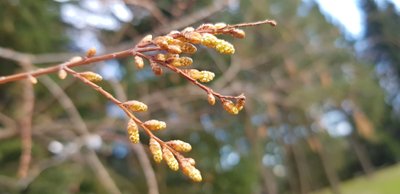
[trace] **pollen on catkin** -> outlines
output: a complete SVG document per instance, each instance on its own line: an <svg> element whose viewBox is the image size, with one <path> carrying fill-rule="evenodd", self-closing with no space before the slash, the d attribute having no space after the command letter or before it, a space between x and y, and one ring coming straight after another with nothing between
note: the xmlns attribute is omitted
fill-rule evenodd
<svg viewBox="0 0 400 194"><path fill-rule="evenodd" d="M131 111L136 112L143 112L147 111L148 108L147 105L142 102L134 100L129 101L125 102L122 104L128 109Z"/></svg>
<svg viewBox="0 0 400 194"><path fill-rule="evenodd" d="M127 130L127 132L129 136L129 140L133 143L135 144L140 142L139 131L138 127L134 120L130 119L128 123Z"/></svg>
<svg viewBox="0 0 400 194"><path fill-rule="evenodd" d="M150 152L152 153L153 157L153 159L156 161L154 162L160 163L162 161L163 157L161 145L153 138L150 138L149 145Z"/></svg>
<svg viewBox="0 0 400 194"><path fill-rule="evenodd" d="M103 77L98 74L90 71L85 71L87 72L83 72L79 73L79 75L90 81L95 82L97 82L102 81Z"/></svg>
<svg viewBox="0 0 400 194"><path fill-rule="evenodd" d="M163 157L168 166L171 170L175 171L179 170L179 164L177 160L173 154L168 148L165 147L162 149L163 153Z"/></svg>
<svg viewBox="0 0 400 194"><path fill-rule="evenodd" d="M175 150L179 152L188 152L192 150L192 146L188 143L180 140L170 140L172 141L168 141L167 144L173 148Z"/></svg>
<svg viewBox="0 0 400 194"><path fill-rule="evenodd" d="M166 123L162 121L156 120L152 119L154 120L149 120L145 122L144 123L144 124L148 129L153 130L161 130L166 128Z"/></svg>

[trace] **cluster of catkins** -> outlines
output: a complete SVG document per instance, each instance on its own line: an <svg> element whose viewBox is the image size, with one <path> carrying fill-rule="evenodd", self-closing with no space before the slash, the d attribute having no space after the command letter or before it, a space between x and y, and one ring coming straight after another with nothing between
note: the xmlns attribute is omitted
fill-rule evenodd
<svg viewBox="0 0 400 194"><path fill-rule="evenodd" d="M181 54L194 54L197 50L196 45L202 45L214 49L223 54L234 54L235 50L234 46L230 43L214 36L220 34L227 34L237 38L244 38L245 34L243 30L235 28L223 23L216 24L203 24L196 29L189 27L181 31L173 31L164 36L160 36L153 38L150 34L144 37L137 46L138 48L145 47L156 46L160 48L158 53L151 55L146 55L142 53L137 53L134 58L136 67L141 70L144 66L144 59L148 60L152 70L155 75L161 75L163 72L161 67L165 67L174 70L196 84L208 82L212 81L215 76L213 72L207 71L203 71L196 69L188 68L193 62L192 58ZM202 178L200 171L195 168L195 160L191 158L185 158L181 153L191 151L192 148L190 144L180 140L174 140L165 142L150 134L149 147L154 160L159 164L163 159L171 170L177 171L180 167L182 172L191 179L196 182L200 182ZM242 94L236 98L236 104L226 97L218 95L225 110L229 113L234 114L238 114L243 107L245 102L245 98ZM139 136L138 123L131 119L128 124L127 130L131 143L139 143ZM166 122L155 120L150 120L139 124L145 125L144 127L153 131L161 130L166 128ZM135 101L128 101L123 105L132 111L147 111L147 106L141 102ZM211 89L207 90L209 104L214 105L216 98Z"/></svg>
<svg viewBox="0 0 400 194"><path fill-rule="evenodd" d="M143 47L153 45L160 47L162 51L152 56L138 55L135 56L135 64L138 69L142 69L144 66L144 58L149 60L151 68L155 75L161 75L163 72L161 66L179 69L179 73L183 74L187 78L194 82L199 82L204 83L212 81L216 75L213 72L189 68L188 67L193 64L192 58L185 56L180 56L183 54L191 55L197 51L197 47L194 45L202 45L214 49L223 54L234 54L235 50L234 46L230 43L224 40L217 38L215 35L223 34L230 35L236 38L244 38L246 33L242 30L223 23L218 23L214 24L204 24L195 29L192 27L188 27L180 31L172 31L168 34L164 36L158 36L153 39L151 35L144 37L137 47ZM235 99L238 101L234 104L231 100L224 97L218 96L221 101L224 108L228 113L234 114L238 114L243 107L245 102L245 96L242 95ZM215 105L215 97L211 90L208 93L208 104Z"/></svg>

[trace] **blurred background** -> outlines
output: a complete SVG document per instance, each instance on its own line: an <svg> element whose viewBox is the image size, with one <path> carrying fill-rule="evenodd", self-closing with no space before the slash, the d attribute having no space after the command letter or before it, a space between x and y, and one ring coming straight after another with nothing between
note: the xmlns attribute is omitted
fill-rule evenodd
<svg viewBox="0 0 400 194"><path fill-rule="evenodd" d="M397 163L400 158L400 1L354 0L350 1L308 0L298 1L280 0L168 0L164 1L146 0L1 0L0 7L0 75L7 75L37 68L46 67L65 61L93 47L101 54L132 48L145 34L165 34L172 30L208 23L238 23L272 19L278 22L276 29L267 25L245 28L247 37L241 41L223 36L237 48L234 56L223 56L213 50L200 47L197 54L193 56L195 67L216 72L216 79L208 85L216 91L228 95L238 95L243 92L247 97L245 109L236 117L226 113L220 105L208 106L206 94L177 75L167 71L160 77L155 77L149 67L137 72L132 58L106 61L77 69L96 71L107 80L100 85L120 99L135 99L147 103L150 112L138 115L142 120L157 119L167 121L168 129L157 134L163 139L182 139L192 144L193 150L188 156L195 158L205 180L201 183L193 183L180 173L172 172L165 164L155 165L149 156L146 135L142 134L142 145L131 145L125 133L126 118L120 110L92 89L70 77L61 81L55 74L42 76L34 86L22 81L0 85L0 193L53 194L82 193L147 193L151 194L196 193L235 194L343 193L400 194L400 167ZM28 169L21 169L20 156L32 157ZM29 143L29 127L32 133L31 154Z"/></svg>

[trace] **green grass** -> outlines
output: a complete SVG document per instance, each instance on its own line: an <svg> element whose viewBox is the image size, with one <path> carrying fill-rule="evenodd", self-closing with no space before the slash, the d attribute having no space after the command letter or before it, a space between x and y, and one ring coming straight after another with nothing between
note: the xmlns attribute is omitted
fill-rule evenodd
<svg viewBox="0 0 400 194"><path fill-rule="evenodd" d="M375 172L369 180L365 177L360 177L341 183L340 188L341 194L400 194L400 165L396 165L379 170L375 171ZM325 189L318 192L312 194L329 194L331 193L329 189Z"/></svg>

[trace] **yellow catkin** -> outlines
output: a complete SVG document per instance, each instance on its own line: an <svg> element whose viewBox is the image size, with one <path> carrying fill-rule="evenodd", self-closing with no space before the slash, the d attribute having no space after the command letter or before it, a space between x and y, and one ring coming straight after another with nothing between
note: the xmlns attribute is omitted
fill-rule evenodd
<svg viewBox="0 0 400 194"><path fill-rule="evenodd" d="M147 111L148 108L147 105L142 102L134 100L132 100L130 101L124 102L123 105L131 111L138 112L143 112Z"/></svg>
<svg viewBox="0 0 400 194"><path fill-rule="evenodd" d="M69 63L76 63L82 61L82 57L78 56L74 56L76 57L72 57L69 61Z"/></svg>
<svg viewBox="0 0 400 194"><path fill-rule="evenodd" d="M145 122L144 123L144 124L148 129L153 130L161 130L166 128L166 123L162 121L156 120L152 119L154 120L149 120Z"/></svg>
<svg viewBox="0 0 400 194"><path fill-rule="evenodd" d="M135 56L134 59L135 65L137 69L143 69L144 65L144 61L142 57L139 56Z"/></svg>
<svg viewBox="0 0 400 194"><path fill-rule="evenodd" d="M130 119L128 123L127 130L127 132L129 136L130 141L135 144L140 142L139 133L138 125L131 119Z"/></svg>
<svg viewBox="0 0 400 194"><path fill-rule="evenodd" d="M218 40L216 44L215 49L219 52L223 54L234 54L235 50L234 46L230 43L224 40Z"/></svg>
<svg viewBox="0 0 400 194"><path fill-rule="evenodd" d="M90 81L95 82L97 82L102 81L103 77L98 74L93 72L87 71L85 72L83 72L79 73L79 75L85 78Z"/></svg>
<svg viewBox="0 0 400 194"><path fill-rule="evenodd" d="M197 50L197 49L193 44L185 42L183 42L180 46L181 50L183 53L194 54Z"/></svg>
<svg viewBox="0 0 400 194"><path fill-rule="evenodd" d="M192 146L188 143L180 140L170 140L172 141L168 141L167 144L173 148L175 150L181 152L188 152L192 150Z"/></svg>
<svg viewBox="0 0 400 194"><path fill-rule="evenodd" d="M234 29L230 31L230 33L233 37L242 39L245 38L245 32L243 30L239 29Z"/></svg>
<svg viewBox="0 0 400 194"><path fill-rule="evenodd" d="M150 138L149 145L150 150L153 156L153 159L156 161L154 162L160 163L162 161L163 157L161 145L153 138Z"/></svg>
<svg viewBox="0 0 400 194"><path fill-rule="evenodd" d="M154 43L163 49L168 49L169 43L167 42L173 38L169 36L159 36L157 37L153 40Z"/></svg>
<svg viewBox="0 0 400 194"><path fill-rule="evenodd" d="M171 170L175 171L179 170L179 164L176 158L175 158L173 154L168 148L164 147L162 151L163 151L163 157L168 166Z"/></svg>
<svg viewBox="0 0 400 194"><path fill-rule="evenodd" d="M96 56L96 51L97 53L96 48L90 48L88 51L87 49L86 56L87 57L89 58L94 56L95 54Z"/></svg>
<svg viewBox="0 0 400 194"><path fill-rule="evenodd" d="M207 100L208 98L208 103L211 105L215 105L216 100L213 94L210 93L209 92L208 96Z"/></svg>
<svg viewBox="0 0 400 194"><path fill-rule="evenodd" d="M200 182L202 181L202 177L200 171L197 169L187 161L185 160L183 160L181 164L182 170L182 172L192 180L196 182Z"/></svg>
<svg viewBox="0 0 400 194"><path fill-rule="evenodd" d="M208 47L213 48L215 48L217 44L219 39L213 35L208 33L204 33L202 36L202 40L201 44Z"/></svg>
<svg viewBox="0 0 400 194"><path fill-rule="evenodd" d="M63 80L64 79L67 77L67 73L64 69L60 69L58 72L58 77Z"/></svg>
<svg viewBox="0 0 400 194"><path fill-rule="evenodd" d="M231 114L235 114L235 115L239 113L239 111L237 107L236 107L232 101L228 100L227 100L223 102L223 107L227 112Z"/></svg>
<svg viewBox="0 0 400 194"><path fill-rule="evenodd" d="M212 81L215 76L216 75L212 72L206 71L200 71L196 69L190 69L188 72L189 76L192 78L197 80L201 82L208 82Z"/></svg>
<svg viewBox="0 0 400 194"><path fill-rule="evenodd" d="M172 65L176 67L188 66L192 64L193 62L193 60L191 58L187 57L181 57L179 58L175 58L169 63Z"/></svg>
<svg viewBox="0 0 400 194"><path fill-rule="evenodd" d="M194 44L200 44L202 41L202 35L200 33L196 32L186 32L185 34L184 32L184 37L190 42Z"/></svg>

